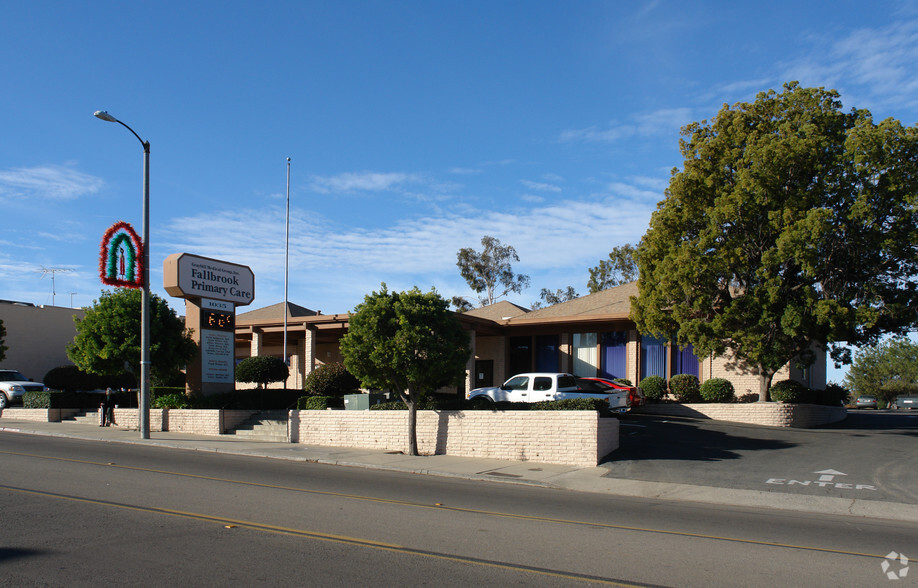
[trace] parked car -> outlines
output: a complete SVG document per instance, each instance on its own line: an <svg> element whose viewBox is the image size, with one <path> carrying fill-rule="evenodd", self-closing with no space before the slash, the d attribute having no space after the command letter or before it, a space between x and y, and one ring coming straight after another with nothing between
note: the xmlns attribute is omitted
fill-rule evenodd
<svg viewBox="0 0 918 588"><path fill-rule="evenodd" d="M877 397L870 395L863 395L856 398L855 403L855 408L859 409L862 408L869 408L878 409Z"/></svg>
<svg viewBox="0 0 918 588"><path fill-rule="evenodd" d="M639 387L626 385L607 378L591 377L585 377L578 380L587 380L604 384L610 388L620 390L627 391L629 395L629 406L641 406L647 403L643 393Z"/></svg>
<svg viewBox="0 0 918 588"><path fill-rule="evenodd" d="M624 413L628 408L626 395L597 389L585 390L578 383L577 377L568 373L526 373L513 376L499 387L487 387L471 390L466 395L466 399L473 402L489 404L495 402L523 402L532 403L544 401L578 398L599 398L609 402L610 409Z"/></svg>
<svg viewBox="0 0 918 588"><path fill-rule="evenodd" d="M5 408L11 404L17 403L21 404L23 395L27 391L40 391L45 390L44 384L34 382L16 370L4 369L0 369L0 409Z"/></svg>
<svg viewBox="0 0 918 588"><path fill-rule="evenodd" d="M901 396L896 398L896 400L894 404L894 408L899 409L918 409L918 396Z"/></svg>

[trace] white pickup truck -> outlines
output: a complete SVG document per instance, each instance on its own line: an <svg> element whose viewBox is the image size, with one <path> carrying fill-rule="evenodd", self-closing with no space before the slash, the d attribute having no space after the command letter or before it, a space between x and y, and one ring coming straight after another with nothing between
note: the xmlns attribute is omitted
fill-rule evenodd
<svg viewBox="0 0 918 588"><path fill-rule="evenodd" d="M466 399L473 402L488 404L496 402L519 402L534 403L544 401L579 398L599 398L607 401L612 411L627 412L629 400L627 391L611 393L585 390L578 385L577 377L567 373L526 373L514 376L498 387L487 387L474 389L466 393Z"/></svg>

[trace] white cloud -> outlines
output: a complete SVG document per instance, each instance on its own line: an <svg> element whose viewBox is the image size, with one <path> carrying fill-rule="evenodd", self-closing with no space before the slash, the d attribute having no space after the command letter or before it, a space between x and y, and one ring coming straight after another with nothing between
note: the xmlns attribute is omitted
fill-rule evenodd
<svg viewBox="0 0 918 588"><path fill-rule="evenodd" d="M557 193L562 191L560 187L556 185L542 182L536 182L528 180L521 180L521 183L528 188L532 190L546 192L553 192Z"/></svg>
<svg viewBox="0 0 918 588"><path fill-rule="evenodd" d="M626 123L611 121L606 128L601 128L595 125L582 129L575 129L562 131L559 138L561 142L579 142L612 143L637 136L671 136L678 133L681 127L693 121L692 110L688 108L672 108L637 114L631 117L630 121Z"/></svg>
<svg viewBox="0 0 918 588"><path fill-rule="evenodd" d="M101 179L75 170L69 167L53 165L46 165L29 168L18 168L4 171L0 171L0 198L31 199L38 199L59 201L76 199L81 196L97 192L103 187L104 183Z"/></svg>
<svg viewBox="0 0 918 588"><path fill-rule="evenodd" d="M312 189L321 193L345 193L361 191L374 192L402 189L405 185L420 182L418 175L403 173L383 173L364 171L366 172L350 172L328 177L314 176L312 180Z"/></svg>

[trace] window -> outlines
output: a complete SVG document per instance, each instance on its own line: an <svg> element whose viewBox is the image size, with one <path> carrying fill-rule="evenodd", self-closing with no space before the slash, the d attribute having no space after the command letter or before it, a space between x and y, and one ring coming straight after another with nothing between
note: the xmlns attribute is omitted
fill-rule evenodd
<svg viewBox="0 0 918 588"><path fill-rule="evenodd" d="M507 382L502 388L506 390L527 390L529 378L525 376L519 376L513 378Z"/></svg>
<svg viewBox="0 0 918 588"><path fill-rule="evenodd" d="M536 371L545 372L557 372L559 364L558 353L558 335L540 335L536 337Z"/></svg>
<svg viewBox="0 0 918 588"><path fill-rule="evenodd" d="M593 377L596 375L598 366L597 357L597 333L575 333L573 336L573 373L578 376Z"/></svg>
<svg viewBox="0 0 918 588"><path fill-rule="evenodd" d="M688 345L682 349L673 342L672 349L672 375L687 374L699 376L699 362L697 357L694 353L692 345Z"/></svg>
<svg viewBox="0 0 918 588"><path fill-rule="evenodd" d="M552 381L550 377L535 377L533 389L535 391L544 391L552 389Z"/></svg>
<svg viewBox="0 0 918 588"><path fill-rule="evenodd" d="M601 341L601 369L600 376L611 379L627 377L627 331L610 332L603 333Z"/></svg>
<svg viewBox="0 0 918 588"><path fill-rule="evenodd" d="M641 379L651 375L657 375L667 379L666 366L666 352L667 340L646 336L641 336Z"/></svg>

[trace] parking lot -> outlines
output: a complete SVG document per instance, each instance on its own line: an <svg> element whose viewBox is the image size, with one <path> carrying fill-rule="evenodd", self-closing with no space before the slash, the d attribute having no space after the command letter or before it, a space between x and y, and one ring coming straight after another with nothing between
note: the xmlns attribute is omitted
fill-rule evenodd
<svg viewBox="0 0 918 588"><path fill-rule="evenodd" d="M847 418L841 422L814 429L792 429L728 423L720 421L641 415L627 415L621 419L621 446L600 466L607 469L606 477L759 491L918 504L918 469L915 465L918 436L918 411L850 411Z"/></svg>

